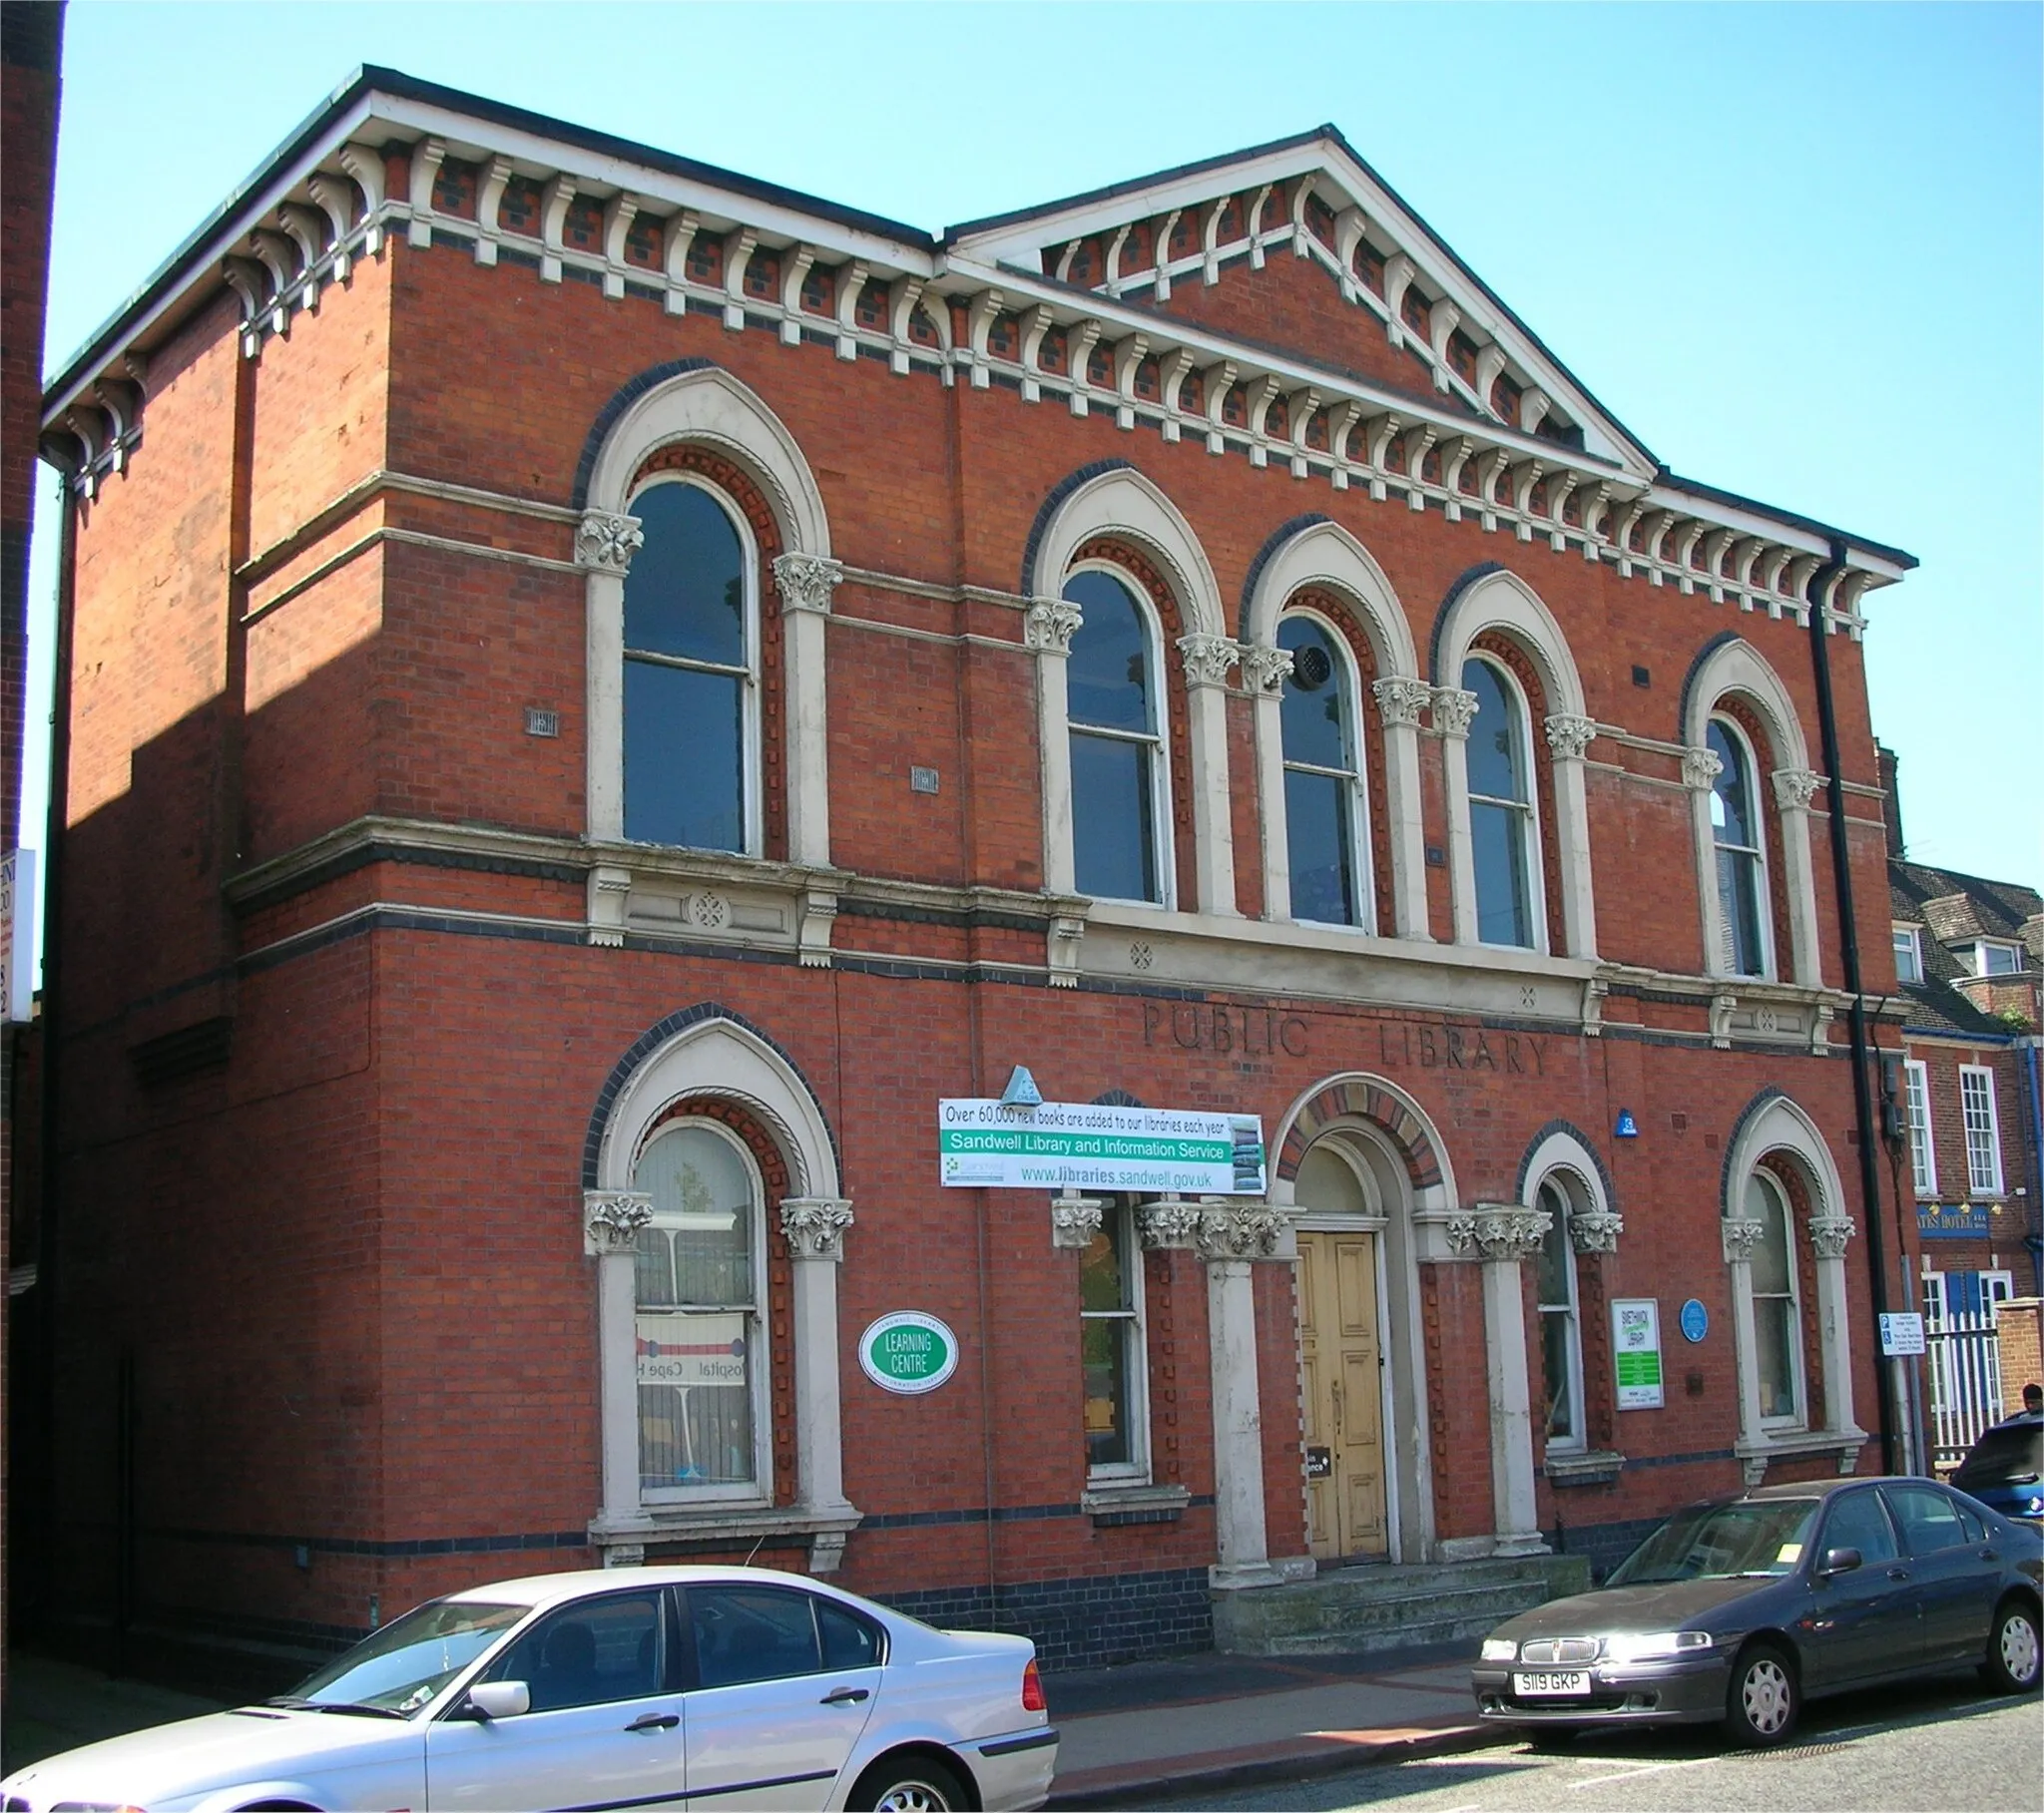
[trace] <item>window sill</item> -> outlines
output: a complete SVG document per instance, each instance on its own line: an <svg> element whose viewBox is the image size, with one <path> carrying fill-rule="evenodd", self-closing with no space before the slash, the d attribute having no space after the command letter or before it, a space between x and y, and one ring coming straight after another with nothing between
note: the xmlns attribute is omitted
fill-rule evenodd
<svg viewBox="0 0 2044 1813"><path fill-rule="evenodd" d="M1091 1517L1096 1528L1180 1521L1191 1501L1190 1489L1178 1484L1156 1485L1131 1481L1127 1483L1103 1482L1091 1484L1081 1493L1081 1512Z"/></svg>
<svg viewBox="0 0 2044 1813"><path fill-rule="evenodd" d="M835 1572L848 1538L862 1520L862 1514L848 1504L832 1508L746 1506L713 1503L697 1507L656 1507L612 1517L601 1515L589 1524L590 1544L601 1553L604 1567L642 1566L649 1549L686 1554L755 1544L806 1548L810 1572L820 1575Z"/></svg>
<svg viewBox="0 0 2044 1813"><path fill-rule="evenodd" d="M1617 1480L1626 1465L1626 1456L1612 1451L1569 1450L1547 1453L1543 1463L1543 1471L1551 1486L1558 1490L1611 1484Z"/></svg>
<svg viewBox="0 0 2044 1813"><path fill-rule="evenodd" d="M1859 1452L1868 1439L1865 1432L1854 1427L1841 1430L1784 1430L1775 1436L1764 1432L1759 1441L1742 1440L1735 1445L1735 1453L1742 1462L1749 1489L1763 1483L1770 1462L1834 1454L1840 1475L1849 1475L1856 1469Z"/></svg>

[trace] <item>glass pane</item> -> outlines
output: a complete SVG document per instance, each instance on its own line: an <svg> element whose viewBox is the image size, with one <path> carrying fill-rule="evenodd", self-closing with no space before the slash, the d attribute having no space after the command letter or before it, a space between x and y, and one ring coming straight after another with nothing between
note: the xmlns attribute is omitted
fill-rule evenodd
<svg viewBox="0 0 2044 1813"><path fill-rule="evenodd" d="M1607 1586L1646 1586L1701 1579L1724 1579L1746 1574L1786 1575L1798 1566L1820 1503L1814 1499L1776 1499L1694 1507L1676 1514L1660 1527L1608 1578Z"/></svg>
<svg viewBox="0 0 2044 1813"><path fill-rule="evenodd" d="M1757 849L1758 839L1752 810L1751 773L1743 745L1721 721L1714 720L1708 725L1707 746L1721 758L1722 770L1714 783L1711 811L1716 841Z"/></svg>
<svg viewBox="0 0 2044 1813"><path fill-rule="evenodd" d="M528 1606L462 1601L431 1601L395 1619L299 1683L292 1697L326 1703L367 1703L397 1708L420 1706L528 1612Z"/></svg>
<svg viewBox="0 0 2044 1813"><path fill-rule="evenodd" d="M700 1306L752 1306L755 1298L752 1252L755 1216L752 1175L731 1139L700 1126L681 1129L655 1137L640 1157L635 1172L635 1186L653 1197L654 1219L649 1232L668 1233L673 1241L675 1295L639 1297L641 1305L671 1303ZM641 1290L657 1287L661 1266L642 1257L637 1273Z"/></svg>
<svg viewBox="0 0 2044 1813"><path fill-rule="evenodd" d="M626 836L632 840L736 851L745 847L744 787L743 681L736 677L627 660L624 665L624 807Z"/></svg>
<svg viewBox="0 0 2044 1813"><path fill-rule="evenodd" d="M688 484L660 483L641 493L630 512L641 520L646 542L633 558L625 586L625 645L629 649L733 666L746 666L745 557L740 535L727 512L704 490Z"/></svg>
<svg viewBox="0 0 2044 1813"><path fill-rule="evenodd" d="M1907 983L1919 982L1921 978L1914 933L1904 931L1893 933L1893 943L1898 980Z"/></svg>
<svg viewBox="0 0 2044 1813"><path fill-rule="evenodd" d="M1716 852L1719 901L1724 948L1720 956L1730 974L1761 975L1764 969L1759 900L1759 862L1754 854L1720 845Z"/></svg>
<svg viewBox="0 0 2044 1813"><path fill-rule="evenodd" d="M1295 918L1335 924L1357 924L1357 906L1351 828L1350 783L1335 776L1287 768L1284 778L1292 914Z"/></svg>
<svg viewBox="0 0 2044 1813"><path fill-rule="evenodd" d="M1089 1467L1127 1463L1131 1458L1128 1422L1128 1345L1131 1322L1121 1317L1082 1320L1082 1356L1085 1434Z"/></svg>
<svg viewBox="0 0 2044 1813"><path fill-rule="evenodd" d="M1793 1353L1796 1334L1793 1303L1783 1297L1762 1298L1756 1293L1755 1307L1761 1411L1767 1418L1788 1418L1797 1414Z"/></svg>
<svg viewBox="0 0 2044 1813"><path fill-rule="evenodd" d="M1760 1220L1766 1230L1751 1252L1751 1288L1756 1293L1788 1293L1791 1290L1788 1233L1782 1198L1771 1182L1758 1173L1749 1178L1746 1191L1747 1218Z"/></svg>
<svg viewBox="0 0 2044 1813"><path fill-rule="evenodd" d="M1352 771L1354 766L1348 728L1350 717L1346 666L1323 626L1305 617L1290 617L1279 625L1277 645L1293 653L1293 670L1283 684L1281 706L1282 750L1284 760Z"/></svg>
<svg viewBox="0 0 2044 1813"><path fill-rule="evenodd" d="M1524 736L1519 704L1496 670L1485 662L1472 660L1464 664L1462 686L1476 695L1479 704L1467 738L1468 788L1472 795L1504 800L1526 801Z"/></svg>
<svg viewBox="0 0 2044 1813"><path fill-rule="evenodd" d="M1572 1385L1572 1354L1575 1317L1567 1311L1545 1311L1542 1316L1544 1375L1548 1410L1546 1428L1548 1439L1572 1440L1578 1433L1576 1410Z"/></svg>
<svg viewBox="0 0 2044 1813"><path fill-rule="evenodd" d="M1568 1234L1566 1226L1566 1201L1558 1185L1547 1181L1538 1189L1535 1206L1551 1215L1552 1219L1540 1250L1537 1273L1538 1302L1543 1308L1568 1307L1573 1301L1568 1268Z"/></svg>
<svg viewBox="0 0 2044 1813"><path fill-rule="evenodd" d="M1321 1212L1364 1214L1369 1210L1361 1186L1352 1167L1323 1144L1311 1148L1301 1160L1294 1183L1294 1202Z"/></svg>
<svg viewBox="0 0 2044 1813"><path fill-rule="evenodd" d="M1130 1307L1124 1256L1117 1234L1122 1216L1119 1209L1110 1206L1103 1224L1081 1256L1080 1269L1081 1308L1085 1311L1112 1311Z"/></svg>
<svg viewBox="0 0 2044 1813"><path fill-rule="evenodd" d="M2021 967L2020 953L2016 947L1997 944L1988 944L1983 947L1983 973L1987 975L2001 975L2018 973Z"/></svg>
<svg viewBox="0 0 2044 1813"><path fill-rule="evenodd" d="M1087 735L1075 730L1070 737L1076 887L1085 894L1127 900L1159 900L1152 777L1153 745Z"/></svg>
<svg viewBox="0 0 2044 1813"><path fill-rule="evenodd" d="M1954 1501L1933 1487L1896 1485L1884 1489L1911 1554L1922 1556L1965 1545L1966 1535L1958 1516Z"/></svg>
<svg viewBox="0 0 2044 1813"><path fill-rule="evenodd" d="M752 1357L755 1318L745 1313L640 1313L636 1318L636 1360L640 1422L641 1485L648 1490L747 1482L755 1479Z"/></svg>
<svg viewBox="0 0 2044 1813"><path fill-rule="evenodd" d="M1533 944L1526 855L1525 814L1516 807L1472 802L1470 809L1479 942L1529 947Z"/></svg>
<svg viewBox="0 0 2044 1813"><path fill-rule="evenodd" d="M876 1665L882 1658L882 1643L878 1626L835 1602L818 1598L813 1603L821 1642L822 1664L827 1669L854 1668Z"/></svg>
<svg viewBox="0 0 2044 1813"><path fill-rule="evenodd" d="M582 1603L552 1615L518 1640L486 1672L493 1680L522 1680L528 1684L533 1712L651 1697L663 1691L663 1671L661 1594L650 1590Z"/></svg>
<svg viewBox="0 0 2044 1813"><path fill-rule="evenodd" d="M1883 1564L1897 1560L1897 1547L1889 1521L1874 1490L1854 1491L1835 1501L1828 1516L1821 1541L1823 1549L1857 1548L1865 1565Z"/></svg>
<svg viewBox="0 0 2044 1813"><path fill-rule="evenodd" d="M1074 575L1065 585L1063 598L1082 606L1083 624L1072 640L1067 667L1068 716L1073 723L1143 732L1155 730L1150 684L1150 653L1147 629L1129 587L1104 571L1090 570Z"/></svg>
<svg viewBox="0 0 2044 1813"><path fill-rule="evenodd" d="M807 1594L764 1588L690 1586L687 1596L695 1638L700 1686L707 1688L819 1672L821 1664L811 1604Z"/></svg>

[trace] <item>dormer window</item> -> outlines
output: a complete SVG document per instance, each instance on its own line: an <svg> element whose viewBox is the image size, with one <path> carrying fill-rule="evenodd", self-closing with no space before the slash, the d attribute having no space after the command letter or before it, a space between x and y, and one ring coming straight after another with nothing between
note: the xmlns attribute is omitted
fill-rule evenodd
<svg viewBox="0 0 2044 1813"><path fill-rule="evenodd" d="M1898 979L1902 984L1915 984L1923 982L1923 973L1917 927L1897 927L1893 931L1894 962Z"/></svg>
<svg viewBox="0 0 2044 1813"><path fill-rule="evenodd" d="M2022 946L2013 943L1981 939L1973 946L1972 973L1977 976L1986 977L2019 974L2024 967Z"/></svg>

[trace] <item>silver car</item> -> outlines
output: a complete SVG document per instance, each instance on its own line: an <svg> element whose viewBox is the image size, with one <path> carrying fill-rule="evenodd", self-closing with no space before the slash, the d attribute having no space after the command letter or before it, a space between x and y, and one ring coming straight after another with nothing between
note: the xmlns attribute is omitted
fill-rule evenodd
<svg viewBox="0 0 2044 1813"><path fill-rule="evenodd" d="M284 1697L93 1744L30 1766L0 1785L7 1813L46 1813L56 1807L146 1808L148 1813L243 1813L247 1809L1029 1809L1046 1799L1057 1754L1030 1641L1010 1634L941 1631L813 1580L752 1568L675 1567L552 1575L477 1587L427 1602L376 1632Z"/></svg>

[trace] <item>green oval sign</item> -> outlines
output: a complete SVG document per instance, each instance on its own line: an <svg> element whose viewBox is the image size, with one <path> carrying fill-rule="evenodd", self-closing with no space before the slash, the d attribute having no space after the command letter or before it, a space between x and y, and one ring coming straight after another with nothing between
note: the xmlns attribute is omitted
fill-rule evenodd
<svg viewBox="0 0 2044 1813"><path fill-rule="evenodd" d="M858 1341L858 1356L863 1371L876 1386L895 1395L918 1395L938 1388L951 1376L958 1362L958 1341L948 1326L936 1317L913 1311L888 1314L869 1324Z"/></svg>

